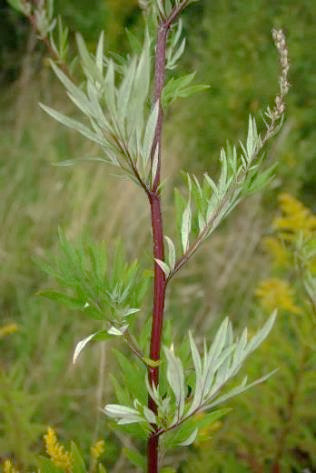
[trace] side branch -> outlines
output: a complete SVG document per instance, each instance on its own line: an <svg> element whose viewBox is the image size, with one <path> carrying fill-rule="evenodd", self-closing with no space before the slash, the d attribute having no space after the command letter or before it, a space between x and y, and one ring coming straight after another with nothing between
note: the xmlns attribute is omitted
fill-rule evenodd
<svg viewBox="0 0 316 473"><path fill-rule="evenodd" d="M273 110L268 107L265 114L269 122L265 121L266 129L264 136L257 135L256 126L252 124L248 132L247 143L245 147L241 142L241 147L244 154L241 158L242 164L238 169L234 171L229 184L224 193L218 198L216 206L208 218L204 226L195 240L186 250L176 263L168 275L167 282L180 270L197 250L201 244L213 230L217 227L221 220L228 213L230 208L237 204L244 187L246 180L257 161L262 150L266 144L279 130L283 122L283 116L285 109L285 98L289 90L288 73L289 69L288 52L284 34L281 30L273 30L272 35L279 54L281 69L279 79L280 88L279 93L275 98ZM253 149L250 153L248 146ZM255 139L254 134L258 136Z"/></svg>
<svg viewBox="0 0 316 473"><path fill-rule="evenodd" d="M178 17L182 12L188 5L189 4L189 0L183 0L170 14L165 23L169 28L171 24L175 22Z"/></svg>

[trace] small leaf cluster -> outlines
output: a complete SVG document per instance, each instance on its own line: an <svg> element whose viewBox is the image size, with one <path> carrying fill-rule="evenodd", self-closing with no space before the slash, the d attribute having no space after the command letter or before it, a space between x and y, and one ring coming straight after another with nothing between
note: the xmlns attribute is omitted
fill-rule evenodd
<svg viewBox="0 0 316 473"><path fill-rule="evenodd" d="M87 119L87 124L65 115L43 104L40 104L43 110L62 124L78 132L100 147L104 154L86 160L94 160L115 166L119 172L147 190L151 188L157 173L158 161L158 147L153 147L159 112L159 101L151 106L147 99L150 94L152 70L151 64L152 42L147 29L142 49L126 59L107 57L104 53L104 33L100 35L95 55L90 54L82 37L78 33L76 37L84 79L80 86L76 85L61 68L51 61L51 65L55 73L67 91L68 97ZM205 85L190 85L195 75L194 73L176 80L170 79L165 88L162 101L165 106L180 97L186 97L205 89ZM177 29L172 32L167 50L167 67L173 70L185 47L185 39L181 41L182 24L179 20ZM69 160L61 164L70 165L76 161ZM61 33L62 38L69 33Z"/></svg>
<svg viewBox="0 0 316 473"><path fill-rule="evenodd" d="M91 55L82 37L77 34L77 42L84 79L82 86L76 86L59 67L52 63L54 71L66 89L70 99L86 117L88 121L88 125L66 116L45 105L41 105L44 110L54 118L66 126L75 130L100 146L104 154L101 160L119 168L133 180L139 184L141 181L149 185L152 177L155 173L150 159L158 115L158 103L151 108L147 103L151 79L151 41L147 31L141 53L128 58L125 63L115 63L113 59L104 55L104 36L102 32L98 42L95 56Z"/></svg>
<svg viewBox="0 0 316 473"><path fill-rule="evenodd" d="M167 448L176 444L184 446L193 442L198 432L199 424L198 420L195 416L201 412L212 410L229 399L245 391L256 384L266 379L270 374L247 385L247 377L238 385L225 393L221 393L226 384L235 377L240 370L246 358L259 346L269 333L275 320L275 312L251 340L247 341L247 328L238 339L234 337L231 323L226 318L221 325L209 349L204 341L204 350L202 356L200 355L193 337L189 333L190 346L194 377L191 372L187 378L181 359L176 356L173 348L164 348L166 370L165 374L168 387L166 393L161 391L159 386L150 385L146 376L146 383L148 392L157 405L158 410L157 414L147 408L147 406L138 399L134 398L133 407L119 404L107 404L104 410L105 414L112 418L116 419L119 425L132 424L142 424L148 431L153 430L153 425L157 425L156 435L163 436L168 433L164 440ZM191 393L187 394L187 385L191 384ZM186 438L182 438L185 432Z"/></svg>
<svg viewBox="0 0 316 473"><path fill-rule="evenodd" d="M148 279L144 273L141 277L137 261L127 264L122 246L118 244L110 259L103 243L93 243L87 239L82 241L75 247L65 236L62 231L59 231L60 253L52 264L41 261L39 263L43 270L55 279L63 290L42 290L39 294L64 305L70 309L82 312L89 317L104 322L105 329L90 335L78 344L75 354L75 360L87 343L93 339L103 339L115 335L122 335L127 329L134 314L140 311L147 288Z"/></svg>
<svg viewBox="0 0 316 473"><path fill-rule="evenodd" d="M69 29L64 25L60 16L56 19L54 12L54 0L44 0L37 2L33 2L29 0L7 0L11 7L27 17L28 17L40 40L45 41L55 60L63 65L67 62L69 50Z"/></svg>
<svg viewBox="0 0 316 473"><path fill-rule="evenodd" d="M244 197L259 191L271 181L275 165L262 170L262 161L259 156L265 141L258 132L255 119L250 115L249 120L246 144L240 143L240 151L234 146L227 144L226 149L222 148L220 154L220 173L216 183L206 172L201 182L195 175L191 176L187 173L187 181L188 197L184 198L178 190L175 194L176 216L179 238L181 245L181 255L177 262L175 258L175 244L168 238L169 256L168 262L157 261L169 279L194 253L205 239L209 237L225 218Z"/></svg>
<svg viewBox="0 0 316 473"><path fill-rule="evenodd" d="M139 0L139 6L145 10L151 10L157 17L160 21L164 21L168 19L168 18L175 9L183 9L190 4L200 0Z"/></svg>
<svg viewBox="0 0 316 473"><path fill-rule="evenodd" d="M201 84L194 85L190 85L194 78L196 74L195 72L176 78L172 77L170 79L166 84L163 90L162 97L162 103L164 108L173 103L176 99L181 98L186 98L194 94L209 88L209 86Z"/></svg>
<svg viewBox="0 0 316 473"><path fill-rule="evenodd" d="M166 69L171 70L175 69L179 60L183 54L185 50L186 44L186 38L182 36L183 30L183 23L180 18L172 27L167 43L166 56Z"/></svg>
<svg viewBox="0 0 316 473"><path fill-rule="evenodd" d="M14 9L23 14L27 16L31 14L31 9L32 11L31 4L29 2L21 0L8 0L9 5Z"/></svg>

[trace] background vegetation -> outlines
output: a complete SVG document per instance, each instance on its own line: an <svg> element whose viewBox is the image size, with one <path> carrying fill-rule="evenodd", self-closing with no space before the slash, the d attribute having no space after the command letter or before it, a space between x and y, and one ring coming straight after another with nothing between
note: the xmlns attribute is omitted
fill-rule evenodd
<svg viewBox="0 0 316 473"><path fill-rule="evenodd" d="M281 447L282 472L316 471L315 410L312 400L315 390L315 345L307 336L315 331L315 326L310 320L302 288L294 276L294 266L277 267L263 248L262 239L273 233L273 219L279 214L278 195L285 192L294 195L315 213L316 192L315 67L313 49L316 45L316 4L311 0L262 1L225 0L218 2L202 0L183 15L188 44L182 67L198 70L199 82L211 84L210 89L194 98L177 102L169 115L164 144L166 153L164 174L180 180L179 169L188 168L197 173L204 169L215 172L218 151L228 138L237 142L243 135L249 111L257 114L275 95L278 70L270 34L272 27L283 27L287 34L292 65L290 80L292 84L285 127L268 152L278 160L277 178L263 196L253 198L243 205L202 250L193 263L178 279L168 301L167 316L177 328L179 336L190 326L208 334L212 333L215 321L228 313L238 324L254 324L265 311L259 308L256 289L266 277L284 279L296 289L292 307L285 307L271 338L247 364L254 373L263 366L280 367L280 373L270 382L231 404L235 411L213 431L205 433L191 449L189 465L183 464L180 471L249 472L273 472L273 463ZM31 468L37 453L44 450L42 438L49 424L54 426L65 443L75 440L87 457L94 440L105 439L105 449L102 458L109 471L133 471L127 459L127 444L123 449L99 410L112 395L111 381L107 374L109 365L115 363L112 352L105 346L89 349L75 367L70 363L73 346L87 331L85 320L35 295L38 291L52 285L36 263L37 259L56 251L58 225L73 240L86 231L97 240L115 241L122 234L130 257L142 254L149 263L150 251L146 252L148 215L138 191L128 183L114 180L107 169L91 164L84 164L69 168L53 166L60 160L94 154L93 146L52 121L38 108L38 101L54 104L55 108L69 111L70 103L64 103L64 95L48 67L45 48L39 44L26 21L2 1L0 21L1 50L0 181L1 194L0 207L1 228L0 241L0 459L12 456L19 468ZM58 10L72 30L80 30L93 47L100 30L105 28L108 48L125 54L128 44L125 27L138 34L141 19L136 0L106 1L65 0L57 2ZM302 225L293 203L291 212L298 233ZM282 407L295 396L295 415ZM282 287L270 285L267 290L282 293ZM292 388L299 382L301 387L294 396ZM168 213L168 197L163 203ZM296 251L288 245L288 253Z"/></svg>

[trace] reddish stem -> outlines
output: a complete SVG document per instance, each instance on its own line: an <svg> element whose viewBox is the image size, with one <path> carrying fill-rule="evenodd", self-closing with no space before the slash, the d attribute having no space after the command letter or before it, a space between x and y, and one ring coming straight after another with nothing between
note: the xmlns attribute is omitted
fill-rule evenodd
<svg viewBox="0 0 316 473"><path fill-rule="evenodd" d="M155 263L154 274L154 295L153 318L151 337L150 356L152 360L159 360L160 354L160 346L162 330L166 282L165 284L165 276L159 265ZM150 194L149 200L150 200L152 224L153 236L153 248L154 258L162 260L164 259L164 254L163 233L160 197L155 194ZM153 373L152 378L156 386L158 382L158 368L153 368L151 371Z"/></svg>
<svg viewBox="0 0 316 473"><path fill-rule="evenodd" d="M165 81L166 57L166 46L168 34L171 25L187 4L187 0L183 0L180 5L172 11L169 17L159 25L158 30L155 63L155 81L154 102L159 101L159 112L157 125L151 153L151 159L153 160L155 152L158 146L158 163L157 170L151 190L147 192L150 204L153 242L153 253L154 259L164 260L164 239L159 188L160 184L161 154L161 143L163 119L163 113L161 97ZM166 286L166 281L165 274L155 261L154 270L153 305L152 324L150 348L150 358L156 361L160 359L160 354L162 337L163 321ZM158 427L153 424L154 432L148 437L147 452L147 457L148 473L158 473L158 456L159 438ZM150 384L157 386L159 381L159 367L148 367L148 376ZM153 399L149 395L148 402L148 406L156 415L157 411L157 407Z"/></svg>
<svg viewBox="0 0 316 473"><path fill-rule="evenodd" d="M158 32L156 53L155 74L155 102L159 99L159 113L155 136L152 149L152 160L157 146L159 150L157 171L154 180L151 192L148 193L151 212L151 216L153 243L153 255L155 259L164 260L164 249L163 230L161 210L161 203L159 191L161 160L161 139L163 119L163 112L161 102L161 96L165 78L165 66L166 44L169 26L160 25ZM153 360L159 360L160 356L165 296L166 284L165 276L159 265L155 261L154 272L153 307L150 351L150 358ZM148 473L158 473L158 457L159 435L157 435L158 427L154 425L154 431L149 437L147 447L147 455ZM148 367L148 375L150 384L157 386L159 379L159 367ZM148 406L156 415L157 411L157 407L153 399L149 395L148 402Z"/></svg>
<svg viewBox="0 0 316 473"><path fill-rule="evenodd" d="M163 321L164 306L165 300L166 280L163 272L157 263L155 263L154 272L154 283L153 306L152 327L150 349L150 358L153 360L160 360L160 355ZM155 193L149 193L149 199L151 210L151 214L153 238L153 250L154 258L164 260L164 252L163 231L161 211L160 195ZM147 450L148 468L148 473L158 473L158 452L159 436L156 434L158 429L157 426L154 426L155 431L150 436L148 440ZM159 367L148 367L148 374L150 385L157 385L159 380ZM153 399L149 395L148 406L156 415L157 411L157 407Z"/></svg>

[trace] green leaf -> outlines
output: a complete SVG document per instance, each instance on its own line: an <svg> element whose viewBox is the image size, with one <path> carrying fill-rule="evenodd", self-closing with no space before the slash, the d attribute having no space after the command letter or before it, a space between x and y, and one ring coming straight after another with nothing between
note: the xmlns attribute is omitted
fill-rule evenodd
<svg viewBox="0 0 316 473"><path fill-rule="evenodd" d="M217 406L227 401L232 398L237 396L255 386L265 381L271 377L277 370L275 370L249 384L247 384L247 377L245 377L242 383L238 386L232 389L227 393L217 398L212 402L206 406L206 409L212 409Z"/></svg>
<svg viewBox="0 0 316 473"><path fill-rule="evenodd" d="M220 152L220 157L221 169L220 176L218 182L218 187L220 195L223 197L227 190L227 185L228 168L226 152L225 151L223 147Z"/></svg>
<svg viewBox="0 0 316 473"><path fill-rule="evenodd" d="M30 4L24 1L20 0L7 0L7 1L12 8L28 16L31 12L31 8Z"/></svg>
<svg viewBox="0 0 316 473"><path fill-rule="evenodd" d="M168 449L172 449L176 447L183 442L195 431L196 427L195 423L193 418L190 418L184 422L174 429L168 432L162 436L163 443Z"/></svg>
<svg viewBox="0 0 316 473"><path fill-rule="evenodd" d="M176 215L176 221L177 231L180 236L181 236L182 215L186 207L187 203L183 196L178 189L175 189L174 194L175 201ZM180 237L180 241L181 243L181 239Z"/></svg>
<svg viewBox="0 0 316 473"><path fill-rule="evenodd" d="M75 348L73 355L73 364L75 364L79 356L88 343L92 341L97 341L95 340L102 341L111 338L111 335L105 330L101 330L91 334L78 342Z"/></svg>
<svg viewBox="0 0 316 473"><path fill-rule="evenodd" d="M42 290L37 293L37 295L48 298L48 299L53 300L64 305L69 308L75 310L83 310L84 306L82 300L74 298L63 293L51 290Z"/></svg>
<svg viewBox="0 0 316 473"><path fill-rule="evenodd" d="M76 33L76 40L83 68L87 77L88 77L101 83L103 78L101 73L92 59L91 55L87 48L86 44L82 36L78 33Z"/></svg>
<svg viewBox="0 0 316 473"><path fill-rule="evenodd" d="M180 77L176 79L172 77L167 83L163 90L162 97L162 101L164 108L168 105L173 103L177 98L186 98L191 96L197 93L206 90L211 86L200 84L189 86L194 78L196 73L195 72L190 74Z"/></svg>
<svg viewBox="0 0 316 473"><path fill-rule="evenodd" d="M247 356L252 352L261 344L271 331L276 319L277 315L277 310L275 310L268 319L262 328L253 336L248 345L246 349Z"/></svg>
<svg viewBox="0 0 316 473"><path fill-rule="evenodd" d="M119 425L127 425L125 424L144 422L144 420L137 410L133 408L126 406L115 404L107 404L104 409L104 413L108 416L116 419Z"/></svg>
<svg viewBox="0 0 316 473"><path fill-rule="evenodd" d="M136 35L127 28L125 28L125 32L126 32L129 43L133 52L138 55L141 54L142 50L142 44L139 40Z"/></svg>
<svg viewBox="0 0 316 473"><path fill-rule="evenodd" d="M69 97L75 104L84 114L94 116L94 111L85 93L71 81L59 67L52 61L49 62L54 72L60 81L64 86L68 92Z"/></svg>
<svg viewBox="0 0 316 473"><path fill-rule="evenodd" d="M218 196L218 189L213 179L206 173L204 175L205 181L209 186L212 190L214 194L214 195Z"/></svg>
<svg viewBox="0 0 316 473"><path fill-rule="evenodd" d="M152 185L154 184L158 168L159 160L159 146L157 146L155 151L152 163L151 172L151 181Z"/></svg>
<svg viewBox="0 0 316 473"><path fill-rule="evenodd" d="M199 428L203 428L211 425L232 411L232 409L230 408L221 408L223 409L219 409L212 411L214 412L206 413L199 417L195 417L194 419L195 425Z"/></svg>
<svg viewBox="0 0 316 473"><path fill-rule="evenodd" d="M148 32L146 29L145 36L145 40L143 46L141 55L139 59L135 76L135 87L134 92L136 100L138 107L143 105L146 102L148 95L150 84L151 58L150 60L150 37ZM142 110L138 111L141 112Z"/></svg>
<svg viewBox="0 0 316 473"><path fill-rule="evenodd" d="M176 260L176 253L175 246L172 240L167 236L165 236L165 239L167 243L168 247L168 263L170 270L173 270L175 266Z"/></svg>
<svg viewBox="0 0 316 473"><path fill-rule="evenodd" d="M102 463L98 463L98 473L107 473L107 471L103 464Z"/></svg>
<svg viewBox="0 0 316 473"><path fill-rule="evenodd" d="M103 30L100 34L97 46L96 55L96 65L102 76L103 75L103 71L104 51L104 32Z"/></svg>
<svg viewBox="0 0 316 473"><path fill-rule="evenodd" d="M155 258L155 261L165 274L165 275L167 279L170 273L170 269L168 265L163 261L159 259Z"/></svg>
<svg viewBox="0 0 316 473"><path fill-rule="evenodd" d="M128 325L126 324L120 327L111 326L109 330L106 332L110 335L115 336L122 336L126 331L128 327Z"/></svg>
<svg viewBox="0 0 316 473"><path fill-rule="evenodd" d="M136 60L134 57L131 61L124 74L124 77L119 88L117 96L117 108L119 113L120 121L124 124L124 120L129 117L127 117L128 106L134 85L136 68Z"/></svg>
<svg viewBox="0 0 316 473"><path fill-rule="evenodd" d="M249 116L248 127L248 131L246 145L246 156L249 162L252 159L257 147L258 141L258 136L256 122L254 118L250 115Z"/></svg>
<svg viewBox="0 0 316 473"><path fill-rule="evenodd" d="M39 471L42 473L64 473L64 471L63 469L56 466L55 466L51 460L45 457L41 456L40 455L37 459L37 462L39 467Z"/></svg>
<svg viewBox="0 0 316 473"><path fill-rule="evenodd" d="M60 167L66 167L80 164L88 162L100 162L106 164L110 164L108 163L114 164L108 159L107 159L99 157L82 157L84 158L79 158L66 160L57 162L56 163L52 163L53 166Z"/></svg>
<svg viewBox="0 0 316 473"><path fill-rule="evenodd" d="M178 97L182 90L190 84L194 78L197 72L193 72L184 76L182 76L176 79L173 77L168 81L163 90L162 95L162 100L164 105L171 103Z"/></svg>
<svg viewBox="0 0 316 473"><path fill-rule="evenodd" d="M146 371L146 367L138 362L132 358L126 356L118 350L114 350L115 356L119 364L121 371L121 378L125 388L127 389L131 399L138 399L141 403L146 404L146 389L144 389L144 378Z"/></svg>
<svg viewBox="0 0 316 473"><path fill-rule="evenodd" d="M202 370L202 367L201 358L194 340L192 336L191 332L189 332L189 338L191 350L192 357L194 365L195 371L197 378L199 378L201 374Z"/></svg>
<svg viewBox="0 0 316 473"><path fill-rule="evenodd" d="M166 13L163 5L162 0L156 0L156 1L158 8L159 11L163 18L167 17L166 16Z"/></svg>
<svg viewBox="0 0 316 473"><path fill-rule="evenodd" d="M192 444L195 440L197 436L198 432L198 430L196 427L191 434L183 441L178 444L180 446L188 446Z"/></svg>
<svg viewBox="0 0 316 473"><path fill-rule="evenodd" d="M191 96L195 94L209 89L210 87L209 85L199 84L198 84L186 88L182 90L179 96L179 97L184 98L190 97Z"/></svg>
<svg viewBox="0 0 316 473"><path fill-rule="evenodd" d="M114 392L116 397L116 401L120 404L124 405L129 403L130 401L130 397L125 386L124 387L120 385L120 384L116 378L113 374L110 374L111 382L113 386Z"/></svg>
<svg viewBox="0 0 316 473"><path fill-rule="evenodd" d="M169 52L167 60L166 68L171 70L175 68L178 60L182 55L184 52L186 44L186 40L184 37L178 48L176 48L178 49L172 48L174 50Z"/></svg>
<svg viewBox="0 0 316 473"><path fill-rule="evenodd" d="M115 72L114 63L112 59L111 58L108 62L107 72L105 77L104 84L104 94L106 102L107 105L109 110L114 118L116 115L116 107L115 84Z"/></svg>
<svg viewBox="0 0 316 473"><path fill-rule="evenodd" d="M189 246L189 236L191 228L191 210L190 199L183 213L182 217L181 234L181 239L183 252L184 254L187 250Z"/></svg>
<svg viewBox="0 0 316 473"><path fill-rule="evenodd" d="M72 469L72 473L86 473L87 470L84 461L78 448L74 442L71 442L71 455L73 460Z"/></svg>
<svg viewBox="0 0 316 473"><path fill-rule="evenodd" d="M144 135L143 146L143 152L144 170L150 158L154 140L157 125L159 110L159 101L157 101L154 106L149 116L146 127Z"/></svg>
<svg viewBox="0 0 316 473"><path fill-rule="evenodd" d="M41 103L40 102L40 107L48 114L57 121L69 128L73 129L81 134L90 140L102 146L103 146L107 143L96 134L94 133L87 127L80 122L65 115Z"/></svg>
<svg viewBox="0 0 316 473"><path fill-rule="evenodd" d="M263 171L259 167L254 173L250 173L249 177L246 180L243 185L242 192L243 196L247 196L260 191L271 182L274 178L274 172L277 166L277 162L272 165Z"/></svg>
<svg viewBox="0 0 316 473"><path fill-rule="evenodd" d="M167 376L168 382L174 394L177 406L177 410L176 417L179 418L183 415L185 400L184 372L182 363L180 359L176 357L172 350L168 349L165 346L164 350L167 360Z"/></svg>

